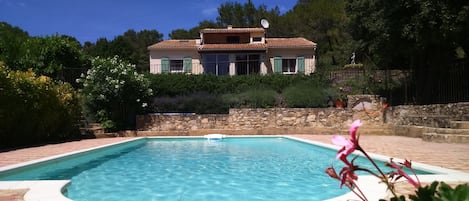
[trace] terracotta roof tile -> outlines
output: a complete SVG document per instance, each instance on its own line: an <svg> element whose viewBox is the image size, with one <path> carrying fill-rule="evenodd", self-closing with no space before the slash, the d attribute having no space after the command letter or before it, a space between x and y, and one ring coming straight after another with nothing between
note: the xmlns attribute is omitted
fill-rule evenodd
<svg viewBox="0 0 469 201"><path fill-rule="evenodd" d="M205 51L224 50L229 50L227 51L234 50L266 50L266 44L260 43L252 43L250 44L209 44L199 45L198 48L199 51Z"/></svg>
<svg viewBox="0 0 469 201"><path fill-rule="evenodd" d="M312 49L316 47L316 43L315 43L304 38L266 38L266 44L261 43L239 44L209 44L199 45L195 39L189 40L166 40L155 44L148 47L149 50L155 50L162 49L160 50L169 49L196 49L199 51L205 51L226 50L230 51L231 50L235 51L238 50L265 50L268 48L310 48Z"/></svg>
<svg viewBox="0 0 469 201"><path fill-rule="evenodd" d="M190 39L192 40L168 40L162 41L158 43L152 45L148 47L149 50L162 49L190 49L194 48L194 50L197 46L197 43L195 39Z"/></svg>
<svg viewBox="0 0 469 201"><path fill-rule="evenodd" d="M260 32L264 32L264 29L262 28L228 28L224 29L206 28L208 29L203 29L202 28L201 33L243 33Z"/></svg>
<svg viewBox="0 0 469 201"><path fill-rule="evenodd" d="M317 44L304 38L267 38L266 41L268 47L271 48L301 48L299 47L308 48L312 48L316 47Z"/></svg>

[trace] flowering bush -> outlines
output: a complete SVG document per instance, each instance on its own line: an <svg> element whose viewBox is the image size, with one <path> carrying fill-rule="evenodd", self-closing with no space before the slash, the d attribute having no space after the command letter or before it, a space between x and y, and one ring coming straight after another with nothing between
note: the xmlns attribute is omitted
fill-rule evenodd
<svg viewBox="0 0 469 201"><path fill-rule="evenodd" d="M388 190L393 194L391 201L405 201L406 197L402 195L398 196L395 190L395 182L401 178L405 178L410 184L416 188L415 195L410 195L408 199L416 201L432 201L469 200L469 187L467 184L459 185L454 189L443 182L440 183L435 181L430 186L422 186L415 172L412 168L411 161L407 160L401 163L395 163L391 157L390 161L385 163L387 166L393 169L393 171L386 173L381 170L376 163L360 145L357 130L362 124L360 120L356 120L352 124L349 131L350 135L350 140L342 136L334 136L332 139L333 144L343 146L338 151L336 158L342 161L345 165L338 174L334 168L335 167L328 167L325 171L329 176L340 181L340 187L345 186L347 187L362 200L368 200L364 193L356 183L358 177L355 172L358 171L363 171L379 178L386 185ZM350 160L346 158L356 150L360 152L373 164L378 173L372 171L354 164L356 157ZM415 177L411 177L403 169L409 169ZM438 189L436 187L440 185Z"/></svg>
<svg viewBox="0 0 469 201"><path fill-rule="evenodd" d="M0 147L26 145L54 141L72 139L78 136L79 131L76 125L79 121L81 108L79 102L79 97L77 92L72 88L70 84L52 80L51 78L44 76L38 76L30 69L27 71L15 71L3 66L0 61Z"/></svg>
<svg viewBox="0 0 469 201"><path fill-rule="evenodd" d="M85 76L84 74L76 81L83 84L82 92L85 110L88 114L95 118L96 121L100 122L107 131L113 131L133 128L135 124L135 115L143 111L148 106L147 102L148 98L152 95L152 91L149 87L150 83L143 75L136 72L135 66L119 59L117 56L110 58L103 58L97 57L92 60L92 67Z"/></svg>

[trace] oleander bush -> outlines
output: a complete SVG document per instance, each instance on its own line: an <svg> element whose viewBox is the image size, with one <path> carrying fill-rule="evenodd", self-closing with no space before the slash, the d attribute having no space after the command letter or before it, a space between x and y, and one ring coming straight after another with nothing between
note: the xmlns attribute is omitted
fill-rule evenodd
<svg viewBox="0 0 469 201"><path fill-rule="evenodd" d="M31 69L27 71L14 71L4 66L0 62L0 147L7 147L29 145L47 142L72 139L78 137L79 132L77 126L80 118L81 110L78 93L73 88L70 84L52 80L51 78L44 76L37 76Z"/></svg>
<svg viewBox="0 0 469 201"><path fill-rule="evenodd" d="M141 74L137 73L134 65L122 60L117 56L110 58L103 58L97 57L91 60L92 68L77 81L83 84L83 88L81 91L83 98L84 111L87 115L103 125L106 131L115 131L135 128L135 115L144 112L148 105L148 101L152 94L152 89L149 88L150 82Z"/></svg>

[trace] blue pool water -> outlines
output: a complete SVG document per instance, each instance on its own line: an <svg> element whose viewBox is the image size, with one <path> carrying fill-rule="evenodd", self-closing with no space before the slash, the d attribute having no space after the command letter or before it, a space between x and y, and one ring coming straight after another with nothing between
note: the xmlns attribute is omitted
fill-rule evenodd
<svg viewBox="0 0 469 201"><path fill-rule="evenodd" d="M220 141L214 142L201 139L154 139L142 140L138 143L79 156L66 160L53 162L47 165L33 168L26 172L20 172L13 174L0 176L0 180L69 179L73 182L67 189L67 197L77 201L149 200L167 201L172 200L209 201L228 200L263 200L275 200L279 201L288 200L322 200L335 197L347 193L347 188L339 189L338 181L331 179L324 173L324 169L333 164L338 170L341 166L340 162L335 160L336 151L284 138L226 138ZM368 164L365 160L360 159L355 163Z"/></svg>

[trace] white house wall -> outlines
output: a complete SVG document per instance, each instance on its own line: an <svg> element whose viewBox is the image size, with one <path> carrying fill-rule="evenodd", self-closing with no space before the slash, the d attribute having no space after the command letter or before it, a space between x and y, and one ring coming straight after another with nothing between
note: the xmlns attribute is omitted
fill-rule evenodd
<svg viewBox="0 0 469 201"><path fill-rule="evenodd" d="M160 51L150 50L150 73L156 74L160 74L161 72L161 58L166 57L170 59L171 60L181 60L186 57L191 57L192 59L192 74L201 74L203 73L203 69L201 64L200 63L199 55L197 51L195 50L168 50Z"/></svg>
<svg viewBox="0 0 469 201"><path fill-rule="evenodd" d="M305 74L310 74L315 72L315 66L316 62L313 50L309 49L269 49L267 57L265 54L261 54L261 65L260 74L269 74L273 73L273 62L274 57L279 56L283 58L296 58L299 56L303 56L305 59ZM161 58L166 57L172 60L176 59L181 60L186 57L192 57L192 74L203 74L204 70L200 60L200 54L195 50L191 50L168 50L160 51L150 50L150 73L157 74L161 74ZM235 54L230 54L230 75L235 75Z"/></svg>
<svg viewBox="0 0 469 201"><path fill-rule="evenodd" d="M316 61L314 53L315 53L313 50L309 49L294 49L288 48L282 49L278 48L268 49L268 55L270 59L269 71L273 71L273 69L274 57L278 56L284 58L296 58L302 55L305 59L305 74L309 75L310 74L315 72L316 68Z"/></svg>

